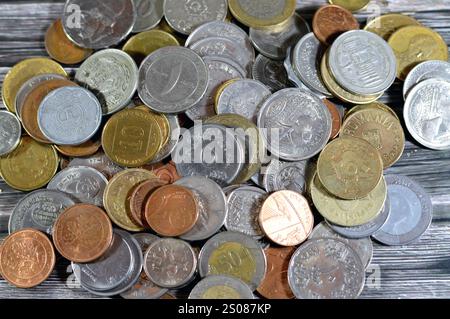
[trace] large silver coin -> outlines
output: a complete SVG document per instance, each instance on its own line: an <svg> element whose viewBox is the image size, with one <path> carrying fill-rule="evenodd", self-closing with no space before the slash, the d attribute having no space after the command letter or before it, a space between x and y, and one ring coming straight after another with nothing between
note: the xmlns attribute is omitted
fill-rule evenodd
<svg viewBox="0 0 450 319"><path fill-rule="evenodd" d="M31 228L36 229L51 235L52 233L53 226L58 216L66 209L76 204L78 201L69 195L59 191L51 190L38 190L28 194L18 202L9 218L8 230L10 234L25 228Z"/></svg>
<svg viewBox="0 0 450 319"><path fill-rule="evenodd" d="M407 97L404 107L404 116L406 127L415 140L426 147L437 150L450 150L450 82L437 79L431 79L421 82L413 87Z"/></svg>
<svg viewBox="0 0 450 319"><path fill-rule="evenodd" d="M126 53L120 50L114 49L108 49L97 52L84 61L76 73L75 80L83 85L95 93L102 106L103 114L112 114L126 107L132 98L136 91L138 83L138 71L137 66L133 59Z"/></svg>
<svg viewBox="0 0 450 319"><path fill-rule="evenodd" d="M141 32L146 31L155 27L160 23L164 14L163 8L164 4L164 0L133 0L137 16L136 21L133 27L132 32Z"/></svg>
<svg viewBox="0 0 450 319"><path fill-rule="evenodd" d="M284 190L290 190L304 195L306 191L307 170L309 167L309 161L286 162L273 159L267 167L263 176L263 185L268 193Z"/></svg>
<svg viewBox="0 0 450 319"><path fill-rule="evenodd" d="M136 21L136 12L132 0L67 0L64 9L62 20L65 33L74 43L82 47L94 49L106 48L117 44L123 40L131 31Z"/></svg>
<svg viewBox="0 0 450 319"><path fill-rule="evenodd" d="M262 129L262 134L271 153L282 159L290 161L298 161L310 158L319 153L326 145L331 135L332 123L331 114L318 97L308 91L297 89L285 89L277 92L267 99L260 111L258 118L258 127Z"/></svg>
<svg viewBox="0 0 450 319"><path fill-rule="evenodd" d="M307 241L295 252L291 259L288 270L288 282L296 298L301 299L353 299L358 297L363 290L365 279L365 270L360 258L352 248L341 240L326 238L322 238Z"/></svg>
<svg viewBox="0 0 450 319"><path fill-rule="evenodd" d="M211 275L227 275L235 277L245 282L253 292L260 285L266 274L267 264L266 258L263 249L257 241L251 237L240 233L232 232L223 232L216 235L206 242L199 255L199 273L202 278Z"/></svg>
<svg viewBox="0 0 450 319"><path fill-rule="evenodd" d="M38 124L41 131L49 140L58 145L79 145L89 140L93 137L100 127L102 119L102 111L100 103L94 94L88 90L80 87L62 87L51 92L43 99L39 107L38 114Z"/></svg>
<svg viewBox="0 0 450 319"><path fill-rule="evenodd" d="M272 92L275 92L288 87L289 85L289 81L287 73L282 62L278 61L271 60L260 54L256 59L253 68L252 73L253 79L259 81L264 84L270 88Z"/></svg>
<svg viewBox="0 0 450 319"><path fill-rule="evenodd" d="M438 79L450 82L450 63L448 62L436 60L422 62L418 65L409 72L405 80L403 87L403 95L405 99L413 87L420 82L430 79Z"/></svg>
<svg viewBox="0 0 450 319"><path fill-rule="evenodd" d="M257 122L257 116L264 101L271 95L271 91L263 84L261 82L249 79L243 79L232 83L223 90L218 100L217 110L219 114L238 114L250 120L255 123Z"/></svg>
<svg viewBox="0 0 450 319"><path fill-rule="evenodd" d="M82 166L76 167L69 167L61 171L56 175L53 178L48 184L47 189L56 190L69 194L78 199L82 203L92 204L98 206L103 206L103 194L108 182L105 176L94 168Z"/></svg>
<svg viewBox="0 0 450 319"><path fill-rule="evenodd" d="M177 115L165 115L169 123L170 138L168 142L163 146L155 156L152 163L158 163L169 157L175 148L179 141L179 137L181 130L179 119Z"/></svg>
<svg viewBox="0 0 450 319"><path fill-rule="evenodd" d="M255 299L254 295L249 286L242 281L236 278L228 276L220 275L213 275L205 278L200 281L192 290L189 296L189 299Z"/></svg>
<svg viewBox="0 0 450 319"><path fill-rule="evenodd" d="M21 126L20 122L16 116L8 111L0 110L0 137L1 135L0 144L0 156L2 156L11 153L19 144L21 137Z"/></svg>
<svg viewBox="0 0 450 319"><path fill-rule="evenodd" d="M69 163L68 162L68 167L72 167L83 166L91 167L97 170L103 174L109 180L116 174L122 171L123 168L114 163L108 158L104 152L99 152L89 157L77 158L71 159Z"/></svg>
<svg viewBox="0 0 450 319"><path fill-rule="evenodd" d="M433 209L431 199L429 195L419 184L405 176L395 175L387 175L385 177L388 187L388 194L390 201L390 214L387 221L381 229L372 236L375 240L387 245L406 245L420 238L426 232L430 225L432 220Z"/></svg>
<svg viewBox="0 0 450 319"><path fill-rule="evenodd" d="M166 47L158 50L149 55L142 63L139 72L139 86L138 88L139 96L144 103L153 110L160 113L181 113L195 106L205 95L208 85L208 70L207 66L200 56L193 51L189 49L181 47Z"/></svg>
<svg viewBox="0 0 450 319"><path fill-rule="evenodd" d="M218 184L211 180L205 177L195 176L185 177L175 182L174 184L186 187L192 190L196 196L199 210L199 217L192 230L187 233L180 236L181 239L191 241L195 241L204 240L209 238L219 231L224 224L227 213L227 200L224 192Z"/></svg>
<svg viewBox="0 0 450 319"><path fill-rule="evenodd" d="M310 90L300 79L295 71L294 71L292 63L293 63L293 48L288 48L287 52L287 56L283 63L288 79L293 86L306 90Z"/></svg>
<svg viewBox="0 0 450 319"><path fill-rule="evenodd" d="M362 30L353 30L345 33L340 36L334 41L329 53L329 65L331 72L338 83L346 90L355 94L366 95L374 95L382 93L390 87L396 79L397 69L397 61L393 50L384 39L374 33Z"/></svg>

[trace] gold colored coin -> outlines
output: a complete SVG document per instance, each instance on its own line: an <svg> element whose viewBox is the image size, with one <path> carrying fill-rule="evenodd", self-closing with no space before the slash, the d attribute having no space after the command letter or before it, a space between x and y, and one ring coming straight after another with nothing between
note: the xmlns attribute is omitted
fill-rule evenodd
<svg viewBox="0 0 450 319"><path fill-rule="evenodd" d="M229 0L229 8L233 16L240 22L249 27L257 29L270 29L286 23L294 14L296 6L296 0L283 0L279 1L267 0L252 0L248 1L238 0Z"/></svg>
<svg viewBox="0 0 450 319"><path fill-rule="evenodd" d="M144 32L140 33L130 38L124 45L122 50L132 56L139 65L148 55L157 50L164 47L171 46L179 46L180 44L178 40L171 34L165 31L159 30L151 30Z"/></svg>
<svg viewBox="0 0 450 319"><path fill-rule="evenodd" d="M421 25L420 22L409 16L404 15L400 14L387 14L375 18L372 20L365 26L364 30L374 33L378 35L387 41L388 41L390 36L396 31L403 27L407 26L416 25Z"/></svg>
<svg viewBox="0 0 450 319"><path fill-rule="evenodd" d="M98 151L101 146L101 142L99 141L91 140L89 141L77 146L57 146L56 144L55 148L63 155L71 157L84 157L93 155Z"/></svg>
<svg viewBox="0 0 450 319"><path fill-rule="evenodd" d="M161 148L165 146L168 142L170 138L170 124L165 114L159 114L154 112L144 105L140 105L135 107L137 108L135 109L145 110L143 111L149 112L149 113L154 115L160 128L162 136L162 144Z"/></svg>
<svg viewBox="0 0 450 319"><path fill-rule="evenodd" d="M26 81L38 75L45 74L57 74L67 76L67 74L63 67L53 60L46 58L31 58L22 61L17 64L6 74L2 88L2 94L3 102L10 112L15 112L15 99L19 90Z"/></svg>
<svg viewBox="0 0 450 319"><path fill-rule="evenodd" d="M346 200L338 198L329 193L321 183L317 175L312 184L311 195L315 206L322 216L329 221L335 224L348 227L359 226L368 223L379 215L383 208L387 197L387 187L384 178L381 179L376 188L365 197L357 200Z"/></svg>
<svg viewBox="0 0 450 319"><path fill-rule="evenodd" d="M344 121L353 114L361 110L364 110L368 108L379 109L389 113L393 116L399 121L401 121L400 120L396 112L388 106L378 101L367 104L359 105L355 106L348 111L345 116Z"/></svg>
<svg viewBox="0 0 450 319"><path fill-rule="evenodd" d="M135 108L121 111L110 118L103 129L102 138L102 146L107 156L114 162L119 165L127 167L139 167L151 161L160 149L162 144L162 133L157 118L154 114L141 109Z"/></svg>
<svg viewBox="0 0 450 319"><path fill-rule="evenodd" d="M216 114L218 114L218 106L220 97L223 92L226 88L227 87L233 83L239 80L239 78L235 78L237 79L232 79L225 82L219 86L215 94L215 99L214 103L215 109Z"/></svg>
<svg viewBox="0 0 450 319"><path fill-rule="evenodd" d="M419 26L406 26L393 33L389 39L388 42L394 51L397 59L398 69L397 77L401 80L404 80L408 74L414 67L422 62L432 60L437 60L448 61L449 56L448 52L448 48L446 43L440 34L427 27Z"/></svg>
<svg viewBox="0 0 450 319"><path fill-rule="evenodd" d="M236 290L231 287L223 285L219 286L214 286L205 290L205 291L202 295L202 299L216 300L223 299L242 299L242 297L240 293Z"/></svg>
<svg viewBox="0 0 450 319"><path fill-rule="evenodd" d="M153 28L156 30L160 30L168 33L172 35L176 38L180 45L184 46L186 41L186 38L183 37L178 34L167 22L164 16L163 18L157 27Z"/></svg>
<svg viewBox="0 0 450 319"><path fill-rule="evenodd" d="M120 227L129 231L137 232L145 229L138 225L131 219L130 198L133 190L142 182L153 178L157 178L155 174L147 170L141 169L129 169L118 173L110 180L105 190L103 198L105 208L109 216L114 223Z"/></svg>
<svg viewBox="0 0 450 319"><path fill-rule="evenodd" d="M0 158L0 171L3 178L8 185L15 189L23 191L30 191L38 189L46 185L53 177L58 169L59 159L57 152L53 146L39 143L27 136L23 136L18 147L11 153L4 157Z"/></svg>
<svg viewBox="0 0 450 319"><path fill-rule="evenodd" d="M348 10L353 12L361 10L365 8L370 2L370 0L329 0L330 5L331 4L338 5Z"/></svg>
<svg viewBox="0 0 450 319"><path fill-rule="evenodd" d="M368 142L362 139L351 137L339 138L334 140L325 147L319 157L317 165L317 174L321 182L330 193L340 198L351 200L366 197L378 185L383 173L383 163L380 154L377 149Z"/></svg>

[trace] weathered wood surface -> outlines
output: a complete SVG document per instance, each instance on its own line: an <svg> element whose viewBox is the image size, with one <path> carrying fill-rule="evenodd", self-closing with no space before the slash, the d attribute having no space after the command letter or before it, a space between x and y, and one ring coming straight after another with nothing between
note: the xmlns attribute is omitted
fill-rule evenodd
<svg viewBox="0 0 450 319"><path fill-rule="evenodd" d="M362 298L450 298L450 152L438 152L425 149L417 145L408 137L409 141L401 161L388 172L410 176L423 185L432 196L434 208L434 218L432 226L419 242L403 247L387 247L375 244L374 258L372 263L373 269L368 275L368 280ZM2 1L0 3L0 84L11 66L27 57L36 56L46 56L43 41L45 30L61 13L63 8L63 1ZM449 45L450 41L450 0L373 0L367 10L357 15L362 23L375 13L402 12L413 16L425 25L431 27L440 33ZM96 297L75 286L68 262L60 260L50 279L37 288L26 290L12 288L4 280L0 280L0 298L94 298ZM8 219L13 207L23 195L0 182L0 237L6 236ZM396 83L382 99L401 114L403 103L401 95L401 84ZM301 14L309 20L318 6L328 2L325 0L297 0Z"/></svg>

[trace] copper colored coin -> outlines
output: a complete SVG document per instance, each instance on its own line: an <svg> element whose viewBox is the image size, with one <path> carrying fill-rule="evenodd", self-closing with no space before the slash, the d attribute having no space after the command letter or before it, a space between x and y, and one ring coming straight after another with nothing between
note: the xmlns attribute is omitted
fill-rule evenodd
<svg viewBox="0 0 450 319"><path fill-rule="evenodd" d="M10 235L4 240L0 256L0 266L3 278L13 285L20 288L29 288L37 286L49 277L54 268L56 258L53 246L51 242L46 235L39 231L34 229L24 229Z"/></svg>
<svg viewBox="0 0 450 319"><path fill-rule="evenodd" d="M79 263L86 263L94 261L103 255L109 247L112 241L113 235L112 224L108 216L103 210L96 206L88 204L77 204L65 210L57 219L54 225L53 232L53 240L56 248L62 256L71 261Z"/></svg>
<svg viewBox="0 0 450 319"><path fill-rule="evenodd" d="M140 226L148 229L148 226L145 220L145 209L146 203L152 193L157 189L162 186L167 185L166 181L159 179L150 179L139 184L134 190L130 198L130 208L131 216L132 220Z"/></svg>
<svg viewBox="0 0 450 319"><path fill-rule="evenodd" d="M320 8L315 14L313 20L313 30L315 35L321 42L325 44L330 45L338 36L347 31L359 29L360 27L358 22L351 12L339 6L335 5L327 5Z"/></svg>
<svg viewBox="0 0 450 319"><path fill-rule="evenodd" d="M38 110L41 103L44 98L52 91L59 88L69 86L77 86L77 84L71 81L62 79L56 79L43 82L32 90L27 96L24 101L20 116L21 116L23 126L27 133L34 139L39 142L46 143L50 144L51 143L44 135L40 129L38 123Z"/></svg>
<svg viewBox="0 0 450 319"><path fill-rule="evenodd" d="M334 139L335 138L339 135L341 128L342 123L342 119L338 109L337 108L335 104L331 102L327 99L323 99L324 104L326 105L332 117L332 130L331 134L330 139Z"/></svg>
<svg viewBox="0 0 450 319"><path fill-rule="evenodd" d="M63 155L71 157L84 157L93 155L98 151L101 146L101 142L99 140L95 141L96 140L91 140L89 141L77 146L55 146L58 151L59 152Z"/></svg>
<svg viewBox="0 0 450 319"><path fill-rule="evenodd" d="M300 244L306 240L312 231L314 224L314 218L306 198L297 192L286 190L282 190L274 193L268 197L262 205L259 217L259 222L261 227L269 239L282 246L295 246Z"/></svg>
<svg viewBox="0 0 450 319"><path fill-rule="evenodd" d="M263 281L257 289L258 293L262 295L264 298L271 299L293 299L294 297L288 282L288 268L291 257L295 251L297 247L270 247L264 250L267 261L267 269L265 277Z"/></svg>
<svg viewBox="0 0 450 319"><path fill-rule="evenodd" d="M170 162L166 164L160 163L150 164L143 167L145 169L151 170L157 177L165 181L169 184L170 184L174 183L182 177L179 174L173 161L170 161Z"/></svg>
<svg viewBox="0 0 450 319"><path fill-rule="evenodd" d="M188 189L184 187L176 185L168 185L160 188L153 193L147 202L145 212L146 221L155 232L163 236L172 237L183 235L193 228L199 216L199 212L195 195Z"/></svg>

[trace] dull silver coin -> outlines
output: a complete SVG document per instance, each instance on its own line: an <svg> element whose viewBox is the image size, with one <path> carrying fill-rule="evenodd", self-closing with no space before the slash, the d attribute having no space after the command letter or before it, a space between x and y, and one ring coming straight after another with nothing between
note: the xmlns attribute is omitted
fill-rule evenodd
<svg viewBox="0 0 450 319"><path fill-rule="evenodd" d="M403 87L403 95L405 99L409 93L412 88L417 84L425 80L434 79L438 79L450 82L450 63L448 62L436 60L422 62L418 65L409 72L405 80Z"/></svg>
<svg viewBox="0 0 450 319"><path fill-rule="evenodd" d="M286 58L283 63L288 79L295 87L300 88L306 90L311 90L306 86L305 86L294 70L293 67L293 56L292 58L293 52L292 48L288 48Z"/></svg>
<svg viewBox="0 0 450 319"><path fill-rule="evenodd" d="M289 85L289 81L287 73L282 62L269 59L264 56L260 54L256 59L253 68L252 73L253 79L259 81L264 84L271 89L272 93L288 87Z"/></svg>
<svg viewBox="0 0 450 319"><path fill-rule="evenodd" d="M21 137L21 126L20 122L16 116L8 111L0 110L0 134L1 138L0 143L0 156L2 156L11 153L19 144Z"/></svg>
<svg viewBox="0 0 450 319"><path fill-rule="evenodd" d="M284 190L290 190L304 195L306 190L307 170L310 165L309 161L287 162L273 159L266 168L263 177L263 185L268 193Z"/></svg>
<svg viewBox="0 0 450 319"><path fill-rule="evenodd" d="M181 128L178 116L176 115L172 115L168 114L166 117L168 121L169 125L170 137L169 141L163 146L155 156L152 163L158 163L169 157L175 148L179 141L179 137L181 132Z"/></svg>
<svg viewBox="0 0 450 319"><path fill-rule="evenodd" d="M213 275L207 277L203 279L194 287L189 295L189 299L254 299L254 295L249 286L242 281L236 278L228 276L220 275Z"/></svg>
<svg viewBox="0 0 450 319"><path fill-rule="evenodd" d="M164 14L163 8L164 4L164 0L133 0L134 5L136 12L136 21L134 24L132 31L134 33L146 31L151 29L157 26L160 22Z"/></svg>
<svg viewBox="0 0 450 319"><path fill-rule="evenodd" d="M103 174L109 181L112 177L116 174L122 171L124 169L113 162L107 157L105 153L101 151L93 155L88 157L78 158L74 158L69 161L68 166L69 167L85 166L94 168Z"/></svg>

